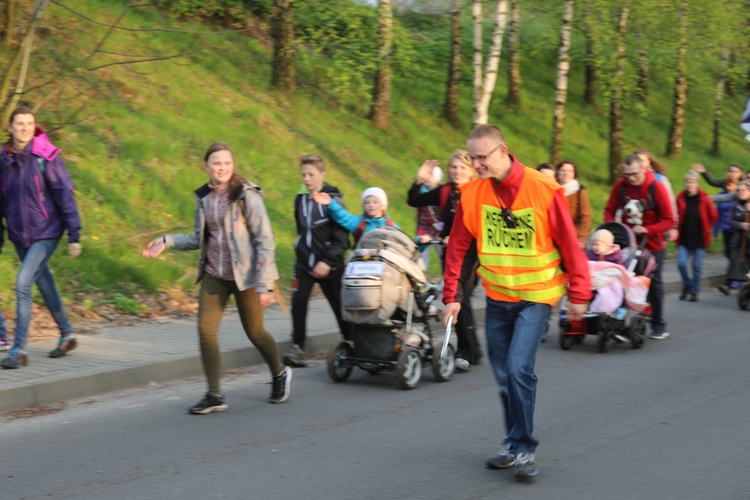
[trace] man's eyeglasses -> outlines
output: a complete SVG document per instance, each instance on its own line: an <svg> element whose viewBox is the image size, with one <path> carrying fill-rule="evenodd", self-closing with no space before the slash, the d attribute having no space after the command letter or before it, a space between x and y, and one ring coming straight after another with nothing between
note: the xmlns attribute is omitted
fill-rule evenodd
<svg viewBox="0 0 750 500"><path fill-rule="evenodd" d="M488 153L485 155L481 155L473 156L468 154L463 156L466 161L472 164L475 160L481 163L485 162L488 158L490 156L505 144L500 143Z"/></svg>
<svg viewBox="0 0 750 500"><path fill-rule="evenodd" d="M623 172L622 176L628 178L635 177L641 174L641 172L637 172L627 173Z"/></svg>

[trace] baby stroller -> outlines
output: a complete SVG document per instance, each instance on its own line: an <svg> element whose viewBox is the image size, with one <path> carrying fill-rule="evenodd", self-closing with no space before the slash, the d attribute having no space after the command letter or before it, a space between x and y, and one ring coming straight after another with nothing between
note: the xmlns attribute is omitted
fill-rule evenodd
<svg viewBox="0 0 750 500"><path fill-rule="evenodd" d="M646 241L645 236L640 244L636 244L636 237L630 227L618 222L606 222L595 228L609 230L614 236L614 243L620 246L626 268L629 274L634 276L629 287L625 289L624 298L619 308L609 312L586 312L582 321L571 321L567 319L567 296L561 301L559 344L563 350L569 350L575 344L581 344L587 334L597 336L598 352L605 353L614 341L625 343L628 339L633 350L641 348L645 344L647 321L651 315L651 307L646 301L650 279L656 267L655 258L644 248Z"/></svg>
<svg viewBox="0 0 750 500"><path fill-rule="evenodd" d="M440 345L434 339L431 325L436 319L435 302L441 289L436 283L428 283L422 267L421 255L416 245L408 235L393 227L383 226L364 234L349 257L343 279L341 297L343 319L351 324L350 339L340 342L329 351L327 365L328 376L335 382L345 382L355 366L375 375L383 371L395 371L397 382L402 389L414 389L419 383L423 365L431 365L434 377L440 382L449 380L455 370L455 350L450 344L444 356L440 357Z"/></svg>

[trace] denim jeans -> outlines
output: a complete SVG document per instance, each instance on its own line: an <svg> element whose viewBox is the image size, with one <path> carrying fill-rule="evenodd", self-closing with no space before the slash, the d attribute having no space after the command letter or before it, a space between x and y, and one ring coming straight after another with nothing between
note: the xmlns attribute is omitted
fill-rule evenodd
<svg viewBox="0 0 750 500"><path fill-rule="evenodd" d="M7 330L3 315L2 316L2 312L0 309L0 339L4 339L7 338Z"/></svg>
<svg viewBox="0 0 750 500"><path fill-rule="evenodd" d="M695 294L699 293L702 268L702 262L705 255L705 249L701 248L690 250L683 246L678 246L677 253L677 264L682 280L683 286L690 294ZM692 258L692 278L689 276L688 267L690 258Z"/></svg>
<svg viewBox="0 0 750 500"><path fill-rule="evenodd" d="M534 452L539 442L532 436L537 380L534 370L536 355L549 320L552 308L548 305L523 301L519 302L502 302L487 298L486 323L487 352L496 379L500 387L500 397L504 412L507 437L505 444L513 453L526 452Z"/></svg>
<svg viewBox="0 0 750 500"><path fill-rule="evenodd" d="M60 330L62 337L72 333L73 331L61 298L56 287L54 279L48 267L47 263L57 247L59 240L49 239L37 241L27 248L15 245L16 251L21 261L21 266L16 279L17 316L14 344L14 348L25 349L32 310L32 285L36 283L44 301Z"/></svg>

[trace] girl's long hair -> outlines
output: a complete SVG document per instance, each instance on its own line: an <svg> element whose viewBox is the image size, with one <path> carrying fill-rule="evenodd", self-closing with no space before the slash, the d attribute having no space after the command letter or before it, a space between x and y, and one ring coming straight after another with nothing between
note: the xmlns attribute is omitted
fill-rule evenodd
<svg viewBox="0 0 750 500"><path fill-rule="evenodd" d="M658 173L665 176L667 175L667 168L652 156L649 150L645 149L639 149L633 154L640 155L645 155L649 160L649 162L654 172Z"/></svg>

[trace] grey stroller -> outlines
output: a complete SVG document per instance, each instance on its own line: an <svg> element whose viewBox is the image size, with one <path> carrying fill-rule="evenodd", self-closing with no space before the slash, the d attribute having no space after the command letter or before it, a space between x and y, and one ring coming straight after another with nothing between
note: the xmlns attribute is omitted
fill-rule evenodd
<svg viewBox="0 0 750 500"><path fill-rule="evenodd" d="M431 365L434 377L440 382L449 380L455 370L455 349L449 345L444 356L440 357L440 345L433 334L433 326L437 323L435 303L440 293L439 284L428 282L424 273L420 253L417 246L407 234L393 227L384 226L363 234L348 259L342 285L342 317L351 324L350 340L341 341L328 352L327 371L333 382L345 382L356 366L373 375L386 371L394 371L399 385L402 389L413 389L418 385L424 365Z"/></svg>

